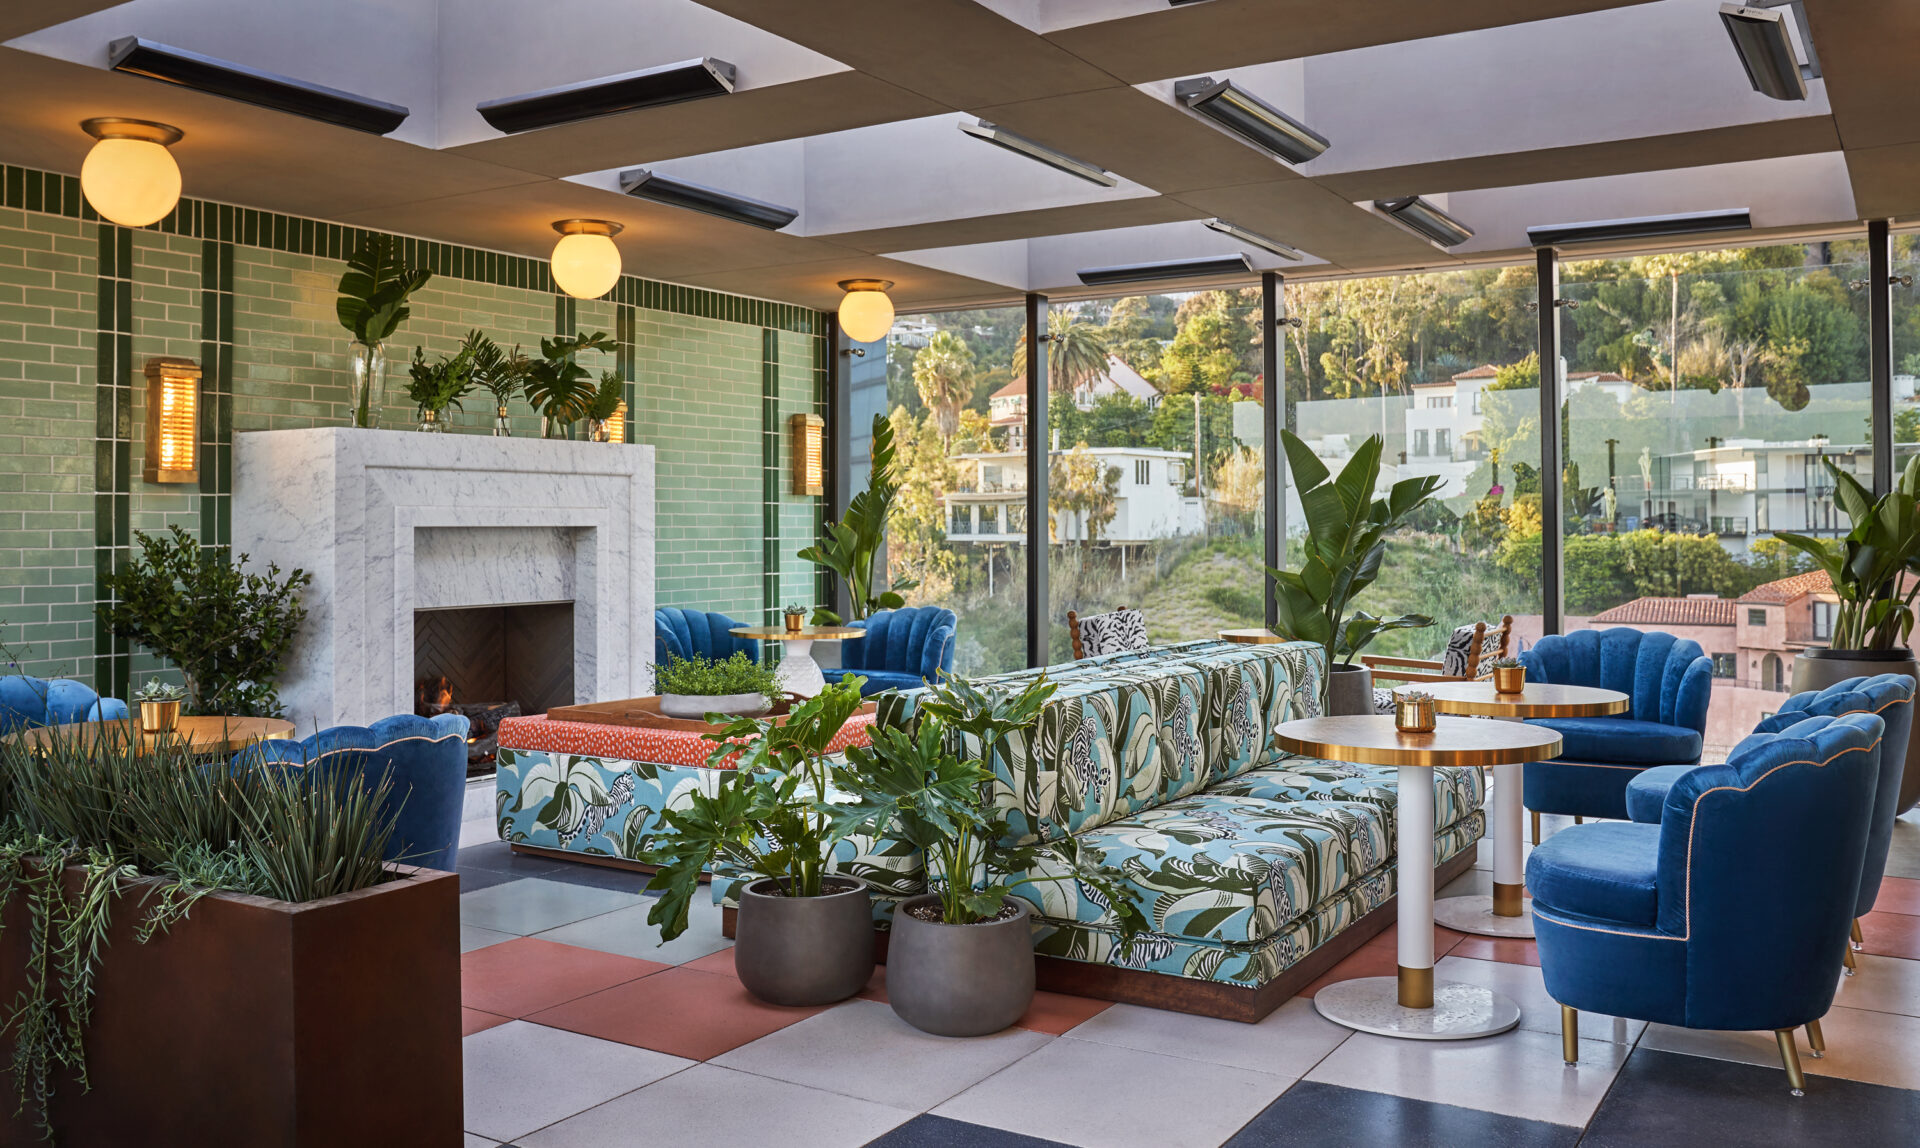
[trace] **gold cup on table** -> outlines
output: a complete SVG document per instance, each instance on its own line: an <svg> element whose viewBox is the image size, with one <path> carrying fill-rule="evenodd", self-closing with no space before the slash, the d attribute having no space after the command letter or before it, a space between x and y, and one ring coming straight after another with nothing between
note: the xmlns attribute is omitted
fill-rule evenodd
<svg viewBox="0 0 1920 1148"><path fill-rule="evenodd" d="M146 735L160 735L172 732L178 724L184 693L180 687L151 678L133 698L137 702L141 732Z"/></svg>
<svg viewBox="0 0 1920 1148"><path fill-rule="evenodd" d="M1490 663L1495 692L1499 694L1517 694L1524 691L1526 678L1524 665L1517 658L1498 658Z"/></svg>
<svg viewBox="0 0 1920 1148"><path fill-rule="evenodd" d="M802 632L807 614L807 607L800 605L787 605L784 610L784 624L786 632L796 634Z"/></svg>
<svg viewBox="0 0 1920 1148"><path fill-rule="evenodd" d="M1394 715L1396 728L1403 732L1433 732L1437 725L1437 711L1433 697L1424 691L1407 690L1394 694Z"/></svg>

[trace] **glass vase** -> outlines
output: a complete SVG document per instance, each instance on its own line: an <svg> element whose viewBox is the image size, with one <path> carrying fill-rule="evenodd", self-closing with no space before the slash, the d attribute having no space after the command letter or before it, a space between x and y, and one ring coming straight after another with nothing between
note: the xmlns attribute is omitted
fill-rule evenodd
<svg viewBox="0 0 1920 1148"><path fill-rule="evenodd" d="M445 423L440 417L441 412L423 409L421 413L421 420L417 428L420 432L435 433L445 432Z"/></svg>
<svg viewBox="0 0 1920 1148"><path fill-rule="evenodd" d="M352 376L351 389L351 425L361 428L375 428L379 424L386 372L386 363L383 346L355 343L352 348L350 363Z"/></svg>
<svg viewBox="0 0 1920 1148"><path fill-rule="evenodd" d="M496 406L496 416L492 432L493 437L511 437L511 426L507 406L502 404Z"/></svg>
<svg viewBox="0 0 1920 1148"><path fill-rule="evenodd" d="M590 441L598 443L611 442L611 433L610 420L604 419L589 419L588 424Z"/></svg>

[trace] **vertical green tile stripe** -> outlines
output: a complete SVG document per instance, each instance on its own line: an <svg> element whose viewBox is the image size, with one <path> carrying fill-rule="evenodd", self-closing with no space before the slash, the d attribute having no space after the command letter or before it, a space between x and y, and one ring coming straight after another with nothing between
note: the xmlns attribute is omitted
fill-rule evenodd
<svg viewBox="0 0 1920 1148"><path fill-rule="evenodd" d="M233 245L213 240L204 240L201 259L201 365L199 473L200 507L199 537L203 546L223 552L231 545L234 317L234 276Z"/></svg>
<svg viewBox="0 0 1920 1148"><path fill-rule="evenodd" d="M95 609L112 601L106 578L125 564L131 544L131 457L133 389L132 230L100 223L97 281L96 403L94 509L95 531ZM130 645L96 622L93 682L102 695L125 697L131 673Z"/></svg>
<svg viewBox="0 0 1920 1148"><path fill-rule="evenodd" d="M780 539L780 483L779 352L777 331L769 328L762 331L762 449L763 489L763 602L766 625L775 624L777 611L785 604L779 601Z"/></svg>
<svg viewBox="0 0 1920 1148"><path fill-rule="evenodd" d="M616 348L616 368L624 382L623 397L627 410L623 442L635 443L636 381L635 311L633 305L623 303L616 306L615 334Z"/></svg>

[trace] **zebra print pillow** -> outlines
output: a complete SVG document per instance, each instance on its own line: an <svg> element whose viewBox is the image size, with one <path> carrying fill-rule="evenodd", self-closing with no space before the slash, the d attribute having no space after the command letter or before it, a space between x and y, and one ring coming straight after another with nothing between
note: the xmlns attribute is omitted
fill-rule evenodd
<svg viewBox="0 0 1920 1148"><path fill-rule="evenodd" d="M1078 622L1084 655L1090 657L1120 652L1145 649L1148 645L1143 613L1135 609L1120 609L1103 614L1080 616Z"/></svg>

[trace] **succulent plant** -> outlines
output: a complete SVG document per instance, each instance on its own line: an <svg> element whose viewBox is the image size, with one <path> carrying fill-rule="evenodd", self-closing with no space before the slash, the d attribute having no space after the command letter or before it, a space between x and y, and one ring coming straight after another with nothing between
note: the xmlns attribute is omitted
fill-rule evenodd
<svg viewBox="0 0 1920 1148"><path fill-rule="evenodd" d="M1510 669L1522 667L1523 663L1517 657L1497 657L1485 663L1488 669Z"/></svg>

